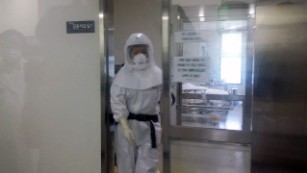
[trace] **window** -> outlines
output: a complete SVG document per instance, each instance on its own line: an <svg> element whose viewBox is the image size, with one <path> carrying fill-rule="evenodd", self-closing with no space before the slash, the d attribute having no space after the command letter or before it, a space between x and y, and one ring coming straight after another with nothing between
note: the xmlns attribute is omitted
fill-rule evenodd
<svg viewBox="0 0 307 173"><path fill-rule="evenodd" d="M223 33L222 36L221 57L221 79L227 83L236 84L237 84L241 83L241 79L242 49L242 33Z"/></svg>

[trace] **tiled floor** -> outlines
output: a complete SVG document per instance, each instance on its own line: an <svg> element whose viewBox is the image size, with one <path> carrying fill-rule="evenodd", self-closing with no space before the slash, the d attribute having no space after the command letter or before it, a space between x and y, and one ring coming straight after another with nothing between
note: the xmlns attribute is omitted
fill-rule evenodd
<svg viewBox="0 0 307 173"><path fill-rule="evenodd" d="M172 142L171 149L171 172L174 173L250 173L250 147L232 144L222 144L206 143L186 142L180 141Z"/></svg>

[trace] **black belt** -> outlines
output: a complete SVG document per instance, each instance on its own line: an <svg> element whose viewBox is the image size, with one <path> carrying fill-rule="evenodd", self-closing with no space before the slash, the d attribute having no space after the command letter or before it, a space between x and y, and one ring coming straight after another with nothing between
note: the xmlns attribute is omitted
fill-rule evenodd
<svg viewBox="0 0 307 173"><path fill-rule="evenodd" d="M134 120L147 122L148 121L150 125L151 136L151 140L152 148L157 148L156 137L155 128L153 122L158 122L158 116L156 115L139 114L135 114L129 113L129 115L127 119L130 120Z"/></svg>

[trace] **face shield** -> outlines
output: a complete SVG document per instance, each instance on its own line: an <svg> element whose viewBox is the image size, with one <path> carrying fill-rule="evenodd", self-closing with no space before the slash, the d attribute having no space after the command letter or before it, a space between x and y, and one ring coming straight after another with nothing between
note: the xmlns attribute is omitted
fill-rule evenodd
<svg viewBox="0 0 307 173"><path fill-rule="evenodd" d="M128 63L135 64L135 62L133 61L137 60L134 58L138 57L136 56L141 54L144 55L146 58L148 62L148 45L143 44L140 44L136 45L132 45L128 47L128 51L129 59L130 62Z"/></svg>
<svg viewBox="0 0 307 173"><path fill-rule="evenodd" d="M132 45L128 47L128 56L129 54L128 63L131 64L134 68L134 69L138 70L142 70L148 67L149 65L148 45L144 44L139 44L135 45Z"/></svg>

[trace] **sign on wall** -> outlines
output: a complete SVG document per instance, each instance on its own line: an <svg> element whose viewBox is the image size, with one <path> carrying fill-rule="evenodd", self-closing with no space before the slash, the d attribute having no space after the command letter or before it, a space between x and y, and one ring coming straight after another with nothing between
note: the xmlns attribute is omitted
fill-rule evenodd
<svg viewBox="0 0 307 173"><path fill-rule="evenodd" d="M94 33L95 31L95 22L93 21L70 21L66 22L66 27L67 33Z"/></svg>
<svg viewBox="0 0 307 173"><path fill-rule="evenodd" d="M204 83L208 82L209 77L208 74L207 69L206 58L204 57L174 57L172 60L172 75L171 73L172 78L172 82L191 82Z"/></svg>
<svg viewBox="0 0 307 173"><path fill-rule="evenodd" d="M206 36L206 32L202 31L182 31L180 32L175 32L175 42L179 43L184 42L203 42L207 40L205 40Z"/></svg>

